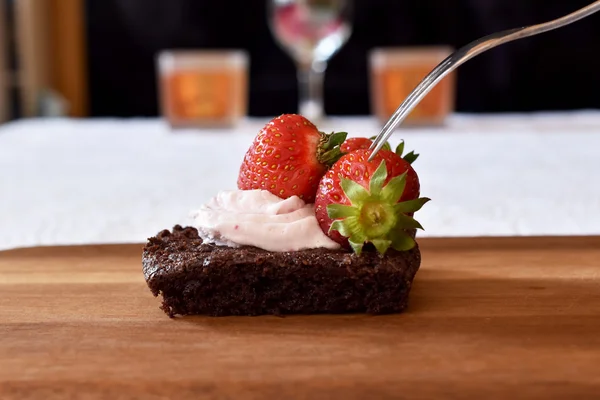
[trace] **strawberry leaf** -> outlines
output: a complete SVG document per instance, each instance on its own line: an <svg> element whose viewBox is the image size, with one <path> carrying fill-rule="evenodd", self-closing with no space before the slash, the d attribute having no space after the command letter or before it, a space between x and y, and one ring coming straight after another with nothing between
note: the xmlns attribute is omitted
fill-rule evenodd
<svg viewBox="0 0 600 400"><path fill-rule="evenodd" d="M332 224L329 230L330 232L333 231L338 231L342 236L346 237L350 237L351 235L350 229L346 226L342 220L337 220L332 223Z"/></svg>
<svg viewBox="0 0 600 400"><path fill-rule="evenodd" d="M369 185L369 190L371 195L379 195L382 189L384 183L387 177L387 170L385 160L382 160L380 164L372 176Z"/></svg>
<svg viewBox="0 0 600 400"><path fill-rule="evenodd" d="M411 152L407 154L402 158L410 164L412 164L419 156L419 154L415 154L414 151L411 151Z"/></svg>
<svg viewBox="0 0 600 400"><path fill-rule="evenodd" d="M349 238L349 242L351 246L354 250L359 249L359 252L356 254L359 254L363 247L367 239L366 235L361 231L360 226L358 226L358 225L354 227L353 233Z"/></svg>
<svg viewBox="0 0 600 400"><path fill-rule="evenodd" d="M374 239L371 241L377 250L380 254L385 254L385 253L392 244L392 240L378 239Z"/></svg>
<svg viewBox="0 0 600 400"><path fill-rule="evenodd" d="M345 218L353 216L358 216L360 212L358 208L346 205L338 204L328 204L327 207L327 213L330 219L338 219Z"/></svg>
<svg viewBox="0 0 600 400"><path fill-rule="evenodd" d="M356 241L355 238L351 237L348 241L354 252L358 255L360 255L362 251L364 245L364 241Z"/></svg>
<svg viewBox="0 0 600 400"><path fill-rule="evenodd" d="M344 142L347 136L347 132L334 132L330 134L326 134L320 131L321 135L320 143L317 152L317 158L320 163L329 166L333 165L343 154L340 149L340 145Z"/></svg>
<svg viewBox="0 0 600 400"><path fill-rule="evenodd" d="M335 230L339 232L343 236L348 238L357 236L364 237L364 234L362 233L360 225L356 216L352 216L344 219L339 219L333 222L330 228L330 231Z"/></svg>
<svg viewBox="0 0 600 400"><path fill-rule="evenodd" d="M319 162L322 164L330 166L332 165L343 156L344 152L343 154L338 146L334 148L321 154L318 157Z"/></svg>
<svg viewBox="0 0 600 400"><path fill-rule="evenodd" d="M395 152L398 156L402 157L402 152L403 154L405 145L404 140L401 140L401 141L398 145L395 150Z"/></svg>
<svg viewBox="0 0 600 400"><path fill-rule="evenodd" d="M411 164L418 158L419 154L415 154L413 150L407 154L403 156L402 154L403 154L405 147L405 143L403 139L396 148L395 152L397 155L401 157L410 164Z"/></svg>
<svg viewBox="0 0 600 400"><path fill-rule="evenodd" d="M396 226L401 228L404 229L419 229L423 230L423 228L421 224L413 218L404 214L400 214L396 216L397 220L397 224Z"/></svg>
<svg viewBox="0 0 600 400"><path fill-rule="evenodd" d="M367 236L359 229L356 229L350 238L351 239L356 243L363 243L367 240Z"/></svg>
<svg viewBox="0 0 600 400"><path fill-rule="evenodd" d="M321 145L321 147L324 151L328 151L341 144L345 141L346 138L348 133L346 132L334 132L328 135L324 135L325 142Z"/></svg>
<svg viewBox="0 0 600 400"><path fill-rule="evenodd" d="M426 204L431 199L427 198L417 198L419 199L410 200L398 203L394 207L396 213L413 213L419 211L425 203Z"/></svg>
<svg viewBox="0 0 600 400"><path fill-rule="evenodd" d="M406 172L393 178L386 185L381 192L382 201L394 204L399 201L403 193L406 186Z"/></svg>
<svg viewBox="0 0 600 400"><path fill-rule="evenodd" d="M363 232L362 233L362 228L359 222L359 217L357 216L350 216L352 217L348 217L343 220L350 233L349 237L361 238L363 242L366 238Z"/></svg>
<svg viewBox="0 0 600 400"><path fill-rule="evenodd" d="M392 243L391 246L392 248L398 251L406 251L412 249L416 244L413 238L409 236L406 232L402 231L395 231L390 234Z"/></svg>
<svg viewBox="0 0 600 400"><path fill-rule="evenodd" d="M346 196L351 202L352 206L358 206L363 204L365 199L369 198L369 193L364 187L352 180L345 178L341 178L340 185Z"/></svg>

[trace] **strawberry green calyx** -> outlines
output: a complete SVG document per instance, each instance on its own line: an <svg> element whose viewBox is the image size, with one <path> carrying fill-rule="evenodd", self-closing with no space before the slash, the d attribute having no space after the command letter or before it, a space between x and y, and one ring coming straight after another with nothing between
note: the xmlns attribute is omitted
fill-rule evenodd
<svg viewBox="0 0 600 400"><path fill-rule="evenodd" d="M340 149L340 145L344 142L347 136L347 132L335 132L330 134L326 134L321 131L321 138L318 152L317 157L320 163L329 166L333 165L343 154Z"/></svg>
<svg viewBox="0 0 600 400"><path fill-rule="evenodd" d="M327 212L330 218L335 220L329 229L337 231L346 238L356 254L360 255L365 243L372 243L379 253L383 255L390 247L399 251L409 250L415 246L415 241L405 230L423 229L420 223L408 215L420 210L422 206L430 200L429 198L419 198L402 202L398 202L404 191L406 184L406 173L390 179L388 183L384 185L387 178L387 169L383 160L371 178L368 190L350 179L342 178L340 184L343 191L351 205L337 204L331 204L327 206Z"/></svg>
<svg viewBox="0 0 600 400"><path fill-rule="evenodd" d="M395 153L399 156L401 157L410 164L411 164L418 158L419 154L414 153L414 151L412 151L403 156L404 148L404 141L402 140L396 148Z"/></svg>

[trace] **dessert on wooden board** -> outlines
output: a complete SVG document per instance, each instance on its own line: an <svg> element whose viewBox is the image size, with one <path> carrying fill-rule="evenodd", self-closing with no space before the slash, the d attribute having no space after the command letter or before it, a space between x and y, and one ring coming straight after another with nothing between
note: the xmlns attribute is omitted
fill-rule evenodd
<svg viewBox="0 0 600 400"><path fill-rule="evenodd" d="M418 155L413 152L404 155L403 141L393 152L388 144L369 162L371 139L359 137L348 138L345 132L326 134L301 115L284 114L271 120L258 134L243 158L236 189L219 192L191 215L192 221L188 227L176 226L149 238L142 255L143 272L149 288L155 296L162 296L162 309L171 317L178 315L272 315L362 312L376 314L400 312L406 307L412 283L421 263L421 255L415 237L417 229L423 229L413 216L429 199L420 196L419 177L411 165Z"/></svg>

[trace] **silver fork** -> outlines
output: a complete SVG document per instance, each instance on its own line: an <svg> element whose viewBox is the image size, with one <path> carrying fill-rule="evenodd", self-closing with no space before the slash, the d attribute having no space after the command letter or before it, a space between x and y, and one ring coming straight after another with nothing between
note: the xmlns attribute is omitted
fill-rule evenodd
<svg viewBox="0 0 600 400"><path fill-rule="evenodd" d="M369 158L369 162L390 137L394 130L432 89L435 85L451 72L467 61L482 53L499 45L523 38L532 36L559 28L570 24L586 17L600 10L600 0L565 16L545 23L507 30L491 34L472 42L457 50L434 68L407 97L386 123L370 147L373 152Z"/></svg>

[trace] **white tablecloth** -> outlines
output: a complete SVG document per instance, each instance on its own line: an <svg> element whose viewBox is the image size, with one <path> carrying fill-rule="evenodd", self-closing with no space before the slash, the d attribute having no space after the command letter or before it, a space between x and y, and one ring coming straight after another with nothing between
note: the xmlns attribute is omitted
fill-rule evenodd
<svg viewBox="0 0 600 400"><path fill-rule="evenodd" d="M220 190L235 188L238 169L243 155L255 135L268 119L248 119L236 129L173 132L159 119L101 120L24 120L0 127L0 249L24 246L64 244L140 242L162 229L189 222L188 213ZM442 128L400 129L393 138L392 145L404 137L408 149L416 149L421 155L415 166L422 182L422 195L433 198L417 216L426 229L421 236L600 234L600 112L481 116L456 115ZM348 130L352 136L374 135L380 127L372 118L332 118L320 128L324 130Z"/></svg>

